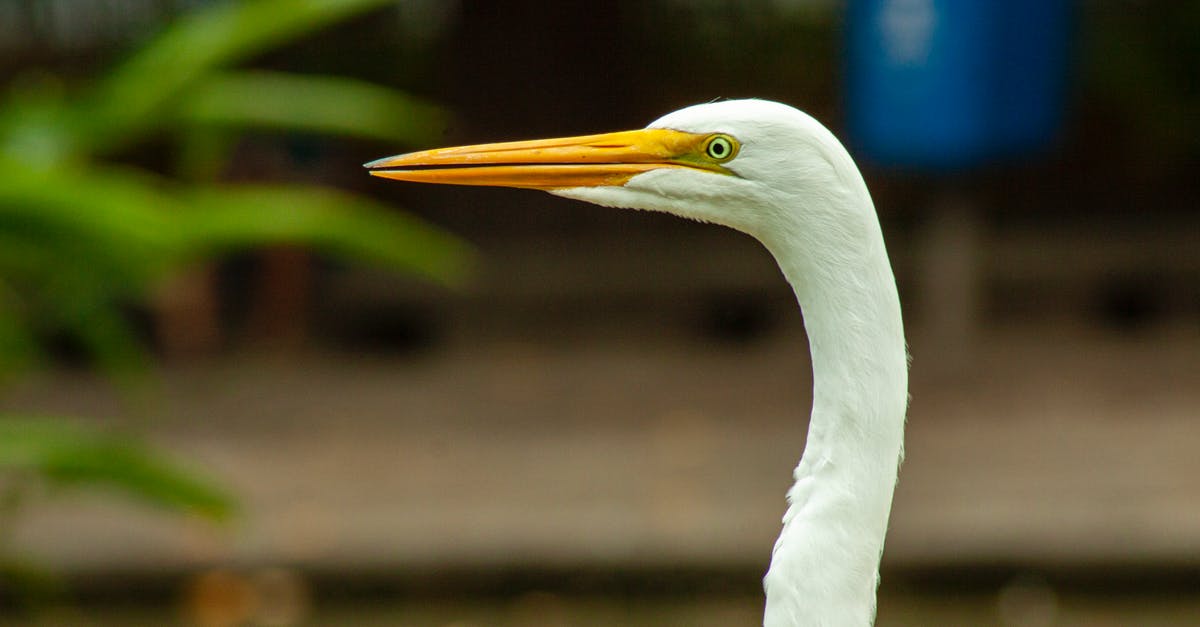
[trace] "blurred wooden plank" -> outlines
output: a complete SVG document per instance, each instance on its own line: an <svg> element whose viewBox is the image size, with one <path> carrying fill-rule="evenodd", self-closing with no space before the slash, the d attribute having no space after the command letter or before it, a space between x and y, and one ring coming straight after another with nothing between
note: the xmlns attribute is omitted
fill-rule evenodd
<svg viewBox="0 0 1200 627"><path fill-rule="evenodd" d="M97 496L49 501L32 508L16 530L15 546L69 572L184 570L222 561L417 573L430 570L583 565L608 568L660 565L748 568L765 566L784 506L783 495L802 448L809 384L803 338L789 333L739 350L640 336L633 327L623 337L583 344L493 342L461 347L415 361L341 359L244 362L166 372L173 418L152 426L154 439L214 469L246 498L244 519L226 530L181 521ZM1061 327L1024 327L982 335L978 357L955 386L944 386L927 365L938 357L916 336L907 450L884 563L889 567L988 565L1200 565L1200 456L1194 455L1200 436L1200 333L1193 329L1125 340ZM73 414L114 412L102 386L67 377L17 389L8 404Z"/></svg>

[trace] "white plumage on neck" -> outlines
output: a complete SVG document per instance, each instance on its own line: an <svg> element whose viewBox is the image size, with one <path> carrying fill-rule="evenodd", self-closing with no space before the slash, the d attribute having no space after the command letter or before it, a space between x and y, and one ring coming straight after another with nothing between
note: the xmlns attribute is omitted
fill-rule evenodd
<svg viewBox="0 0 1200 627"><path fill-rule="evenodd" d="M794 286L805 317L814 372L813 405L805 451L794 473L795 482L788 494L789 506L764 584L768 595L764 623L771 627L801 625L870 625L874 616L878 569L902 450L907 378L906 357L895 284L879 237L878 246L862 245L856 264L812 269L798 253L772 249ZM829 273L822 280L813 275Z"/></svg>

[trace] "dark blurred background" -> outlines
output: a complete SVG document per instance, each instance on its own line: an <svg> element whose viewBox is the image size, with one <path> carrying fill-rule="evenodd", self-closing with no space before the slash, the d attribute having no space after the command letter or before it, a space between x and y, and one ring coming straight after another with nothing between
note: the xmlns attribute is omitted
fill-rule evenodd
<svg viewBox="0 0 1200 627"><path fill-rule="evenodd" d="M0 231L0 339L5 349L0 425L0 624L749 625L761 620L761 582L806 428L811 382L801 316L770 256L745 235L658 215L606 209L528 191L396 184L367 177L359 163L414 148L631 129L688 104L748 96L783 101L811 113L847 142L872 190L901 288L913 361L907 449L884 558L878 625L1188 625L1200 620L1200 308L1200 3L1141 0L1063 3L1043 53L1022 54L1040 21L1007 14L1036 4L982 2L1009 30L952 30L976 47L949 52L953 60L986 49L992 64L910 106L999 111L1035 100L1045 116L1022 145L999 150L975 136L971 155L931 161L872 135L872 123L925 133L861 77L886 66L862 44L889 9L914 28L951 29L954 2L805 0L593 2L8 0L0 11Z"/></svg>

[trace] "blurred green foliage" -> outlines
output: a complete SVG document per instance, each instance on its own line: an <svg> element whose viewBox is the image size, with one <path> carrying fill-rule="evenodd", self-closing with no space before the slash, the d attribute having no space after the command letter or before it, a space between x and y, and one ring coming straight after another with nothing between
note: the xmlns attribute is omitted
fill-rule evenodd
<svg viewBox="0 0 1200 627"><path fill-rule="evenodd" d="M445 125L441 109L397 91L345 78L233 69L232 65L344 18L386 4L386 0L255 0L212 4L183 17L107 74L85 85L70 85L55 75L32 72L12 84L0 102L0 375L16 374L44 360L44 338L66 336L77 342L100 371L119 378L143 368L145 350L124 312L175 273L228 252L279 243L306 245L342 258L376 263L448 284L464 278L469 249L456 238L397 210L349 193L313 185L215 183L243 130L260 129L346 135L408 145L427 142L426 134ZM164 509L189 511L219 521L233 509L230 494L126 433L102 432L58 419L0 416L0 481L6 512L12 512L33 483L54 487L108 486ZM173 162L149 172L119 158L148 141L172 145Z"/></svg>
<svg viewBox="0 0 1200 627"><path fill-rule="evenodd" d="M175 508L193 512L218 521L227 519L235 509L231 496L211 482L182 467L141 441L127 436L97 432L58 418L6 416L0 420L0 464L8 472L37 477L51 490L94 486L115 489L138 497L160 507ZM24 495L11 483L5 501L10 507Z"/></svg>
<svg viewBox="0 0 1200 627"><path fill-rule="evenodd" d="M181 19L107 75L74 92L53 76L37 75L14 84L0 108L0 350L0 367L11 373L38 357L36 337L65 332L110 372L129 366L141 350L119 307L139 297L167 275L216 254L268 243L305 243L339 255L381 263L448 283L463 278L467 247L444 232L363 198L312 186L259 184L251 187L210 183L233 151L239 130L270 129L358 136L409 146L428 140L426 134L445 125L441 110L400 92L345 78L230 69L229 65L332 22L383 4L382 0L259 0L217 4ZM176 163L166 165L176 176L172 179L112 162L111 155L148 139L175 141Z"/></svg>

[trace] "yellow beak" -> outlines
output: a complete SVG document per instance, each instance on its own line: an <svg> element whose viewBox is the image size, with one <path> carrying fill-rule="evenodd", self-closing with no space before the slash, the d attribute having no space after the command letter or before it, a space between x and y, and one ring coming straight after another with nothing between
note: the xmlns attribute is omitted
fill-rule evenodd
<svg viewBox="0 0 1200 627"><path fill-rule="evenodd" d="M486 144L437 149L389 157L365 164L373 176L413 182L511 187L549 190L589 186L622 186L635 175L661 168L694 168L713 171L722 169L694 158L707 136L666 129L645 129L587 136Z"/></svg>

